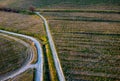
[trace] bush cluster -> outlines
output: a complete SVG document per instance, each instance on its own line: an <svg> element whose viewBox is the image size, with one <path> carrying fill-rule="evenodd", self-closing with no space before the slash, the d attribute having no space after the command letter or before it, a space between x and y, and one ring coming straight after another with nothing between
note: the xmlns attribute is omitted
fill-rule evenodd
<svg viewBox="0 0 120 81"><path fill-rule="evenodd" d="M20 11L21 10L15 9L8 8L2 7L0 7L0 11L12 12L19 13Z"/></svg>
<svg viewBox="0 0 120 81"><path fill-rule="evenodd" d="M0 7L0 11L11 12L17 13L21 13L26 14L33 15L35 10L34 7L30 7L29 10L20 9L8 8L4 7Z"/></svg>

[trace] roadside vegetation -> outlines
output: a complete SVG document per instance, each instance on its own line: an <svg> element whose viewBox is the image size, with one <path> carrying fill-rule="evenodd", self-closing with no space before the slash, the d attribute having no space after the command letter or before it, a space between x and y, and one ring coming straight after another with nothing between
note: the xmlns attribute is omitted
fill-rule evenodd
<svg viewBox="0 0 120 81"><path fill-rule="evenodd" d="M44 81L58 81L58 78L56 70L53 59L52 53L50 49L49 43L45 43L47 44L43 45L44 55L45 63L44 61L45 65L45 71L44 69L45 75L46 75L48 76L44 76ZM47 71L47 69L48 69L48 70Z"/></svg>
<svg viewBox="0 0 120 81"><path fill-rule="evenodd" d="M43 11L42 13L47 19L49 23L50 27L55 43L58 53L59 58L61 63L64 74L67 81L76 80L81 80L100 81L116 81L120 80L120 67L119 63L120 57L119 53L120 51L119 49L120 45L120 27L119 29L120 23L120 14L118 13L109 13L83 12L57 12L51 11L45 12Z"/></svg>
<svg viewBox="0 0 120 81"><path fill-rule="evenodd" d="M34 76L35 78L34 74L35 76L35 70L33 69L28 69L28 70L14 78L7 80L8 81L34 81Z"/></svg>
<svg viewBox="0 0 120 81"><path fill-rule="evenodd" d="M27 59L28 55L27 47L26 47L22 44L12 39L5 37L1 35L0 36L0 65L1 63L0 70L0 75L13 71L19 68L24 64Z"/></svg>

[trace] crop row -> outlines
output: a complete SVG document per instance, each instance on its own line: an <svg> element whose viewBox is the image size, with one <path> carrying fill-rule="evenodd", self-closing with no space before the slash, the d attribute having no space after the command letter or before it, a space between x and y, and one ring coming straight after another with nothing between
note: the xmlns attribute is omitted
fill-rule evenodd
<svg viewBox="0 0 120 81"><path fill-rule="evenodd" d="M60 58L63 69L65 73L66 77L68 76L66 72L70 72L69 76L74 76L74 73L73 72L76 72L76 70L81 71L87 71L85 70L89 71L101 73L101 72L107 74L105 75L109 74L114 74L112 75L117 74L118 76L120 72L119 71L120 69L116 67L119 67L120 66L119 63L119 51L120 53L119 43L116 42L111 45L110 42L105 42L107 43L99 42L101 43L97 42L100 44L96 44L96 42L92 41L94 42L84 42L84 44L80 43L77 43L81 41L73 41L69 40L69 43L65 42L64 43L62 40L58 39L60 40L56 40L56 45L58 49L59 58ZM113 69L108 69L103 66L109 67L107 68L111 68ZM76 75L80 76L82 74L80 73ZM72 71L72 74L70 71L69 69L73 70ZM64 63L67 62L68 62L68 64ZM81 62L81 65L78 65L80 64ZM88 64L89 68L87 66ZM100 68L101 66L102 68L102 69ZM100 73L99 77L101 75ZM117 68L116 70L114 69ZM95 75L90 75L93 76ZM62 41L62 42L59 42L61 41ZM79 64L77 64L78 62ZM107 76L103 76L105 77ZM92 43L94 44L91 44ZM69 67L70 66L72 67Z"/></svg>
<svg viewBox="0 0 120 81"><path fill-rule="evenodd" d="M43 23L42 25L42 20L38 19L40 18L34 15L27 15L23 14L13 13L1 12L0 10L0 20L1 18L0 23L0 28L2 29L6 29L10 31L15 31L19 32L19 31L23 33L28 33L29 34L30 33L35 34L39 34L40 36L45 35L44 28Z"/></svg>
<svg viewBox="0 0 120 81"><path fill-rule="evenodd" d="M11 71L15 70L15 69L20 67L25 61L26 60L28 55L27 54L28 52L26 47L19 43L15 41L10 39L3 36L0 36L0 65L1 63L0 70L0 75L3 74L4 74Z"/></svg>
<svg viewBox="0 0 120 81"><path fill-rule="evenodd" d="M74 16L74 12L71 13L67 12L68 13L63 12L47 12L49 13L45 13L45 15L49 21L50 27L50 29L52 33L53 39L54 39L58 54L62 67L65 77L67 81L75 80L76 81L82 80L101 81L105 80L108 81L114 81L119 80L120 68L119 69L120 63L119 65L120 59L119 53L120 53L120 38L119 26L120 24L117 22L102 22L76 21L72 20L68 21L63 19L66 18L74 18L78 16L85 17L89 20L90 19L86 17L97 18L105 19L103 18L104 16L106 20L107 18L111 20L120 14L109 14L93 13L85 13L87 14L77 12ZM61 18L61 20L55 20L55 18ZM113 18L110 19L108 16L111 16ZM117 19L119 20L119 16ZM93 14L94 14L96 15L94 16ZM88 14L90 15L85 15Z"/></svg>

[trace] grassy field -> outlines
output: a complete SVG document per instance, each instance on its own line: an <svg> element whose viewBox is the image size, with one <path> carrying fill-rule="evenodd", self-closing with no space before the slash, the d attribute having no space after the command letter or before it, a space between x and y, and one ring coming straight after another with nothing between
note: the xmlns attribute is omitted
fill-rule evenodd
<svg viewBox="0 0 120 81"><path fill-rule="evenodd" d="M43 24L41 19L40 21L40 18L34 15L27 15L14 13L0 12L0 29L3 29L19 33L23 33L29 35L39 38L42 40L43 37L45 37L44 25Z"/></svg>
<svg viewBox="0 0 120 81"><path fill-rule="evenodd" d="M28 55L27 54L27 50L26 52L27 48L25 46L20 43L16 42L16 41L5 37L1 35L0 36L0 65L1 63L0 70L0 75L4 74L8 72L13 71L18 68L22 66L26 60Z"/></svg>
<svg viewBox="0 0 120 81"><path fill-rule="evenodd" d="M118 0L50 0L52 1L48 0L0 0L0 5L1 7L16 8L20 8L27 9L32 5L36 7L41 9L42 8L52 9L50 8L57 9L55 8L60 9L62 8L66 9L82 9L80 8L84 9L82 8L87 9L112 9L119 10L120 6L119 5L120 1Z"/></svg>
<svg viewBox="0 0 120 81"><path fill-rule="evenodd" d="M77 81L81 80L100 81L119 81L120 79L119 77L120 73L120 66L119 61L120 63L120 30L120 14L102 13L91 13L85 12L87 13L81 12L55 12L51 11L53 12L43 12L43 14L47 19L49 23L51 32L54 39L55 43L58 53L59 58L61 62L62 67L66 80L69 81L73 80Z"/></svg>

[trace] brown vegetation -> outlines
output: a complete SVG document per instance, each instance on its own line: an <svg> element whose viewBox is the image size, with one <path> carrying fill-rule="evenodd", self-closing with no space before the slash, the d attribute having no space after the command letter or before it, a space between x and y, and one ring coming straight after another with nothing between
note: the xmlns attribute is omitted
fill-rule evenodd
<svg viewBox="0 0 120 81"><path fill-rule="evenodd" d="M79 20L75 21L75 19L86 17L87 20L89 16L91 20L93 18L94 18L110 20L119 20L119 14L112 14L106 13L108 14L96 13L82 13L78 12L73 13L67 12L58 12L60 13L54 12L43 12L43 15L47 17L48 21L49 21L50 29L52 33L55 43L58 53L59 58L61 62L62 68L65 75L65 77L67 81L74 80L81 80L102 81L106 80L111 81L116 81L120 80L120 67L119 63L120 61L120 54L119 56L120 48L120 40L119 35L120 37L120 27L119 29L120 23L118 22L112 22L106 21L106 22L101 20L101 22L97 21L89 21ZM68 18L71 20L64 20Z"/></svg>
<svg viewBox="0 0 120 81"><path fill-rule="evenodd" d="M34 15L27 15L14 13L0 12L0 28L3 29L16 32L22 33L33 36L37 37L41 39L42 39L42 35L44 38L45 34L44 27L42 23L42 19L41 21L40 18Z"/></svg>

